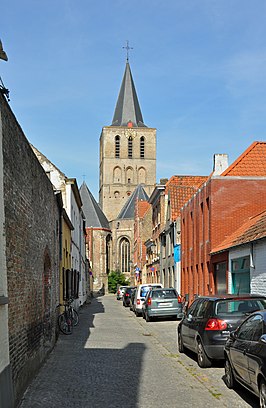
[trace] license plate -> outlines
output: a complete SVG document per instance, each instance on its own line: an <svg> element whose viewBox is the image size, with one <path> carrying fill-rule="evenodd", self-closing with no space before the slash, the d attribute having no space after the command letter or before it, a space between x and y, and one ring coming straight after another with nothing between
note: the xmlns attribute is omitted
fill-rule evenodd
<svg viewBox="0 0 266 408"><path fill-rule="evenodd" d="M173 305L170 303L160 303L159 302L158 307L170 307Z"/></svg>

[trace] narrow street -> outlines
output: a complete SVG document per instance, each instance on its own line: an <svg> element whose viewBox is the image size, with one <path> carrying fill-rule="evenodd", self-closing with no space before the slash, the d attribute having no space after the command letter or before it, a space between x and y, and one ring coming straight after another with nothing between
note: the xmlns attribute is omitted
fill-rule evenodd
<svg viewBox="0 0 266 408"><path fill-rule="evenodd" d="M85 306L80 312L80 322L71 336L61 335L54 350L25 394L19 408L64 408L68 407L93 408L130 407L128 408L197 407L258 407L258 399L241 389L237 391L228 390L222 379L224 371L222 365L203 370L199 368L193 356L181 355L176 350L176 330L177 322L172 320L163 320L147 323L143 318L136 318L134 314L111 294L93 299L92 304Z"/></svg>

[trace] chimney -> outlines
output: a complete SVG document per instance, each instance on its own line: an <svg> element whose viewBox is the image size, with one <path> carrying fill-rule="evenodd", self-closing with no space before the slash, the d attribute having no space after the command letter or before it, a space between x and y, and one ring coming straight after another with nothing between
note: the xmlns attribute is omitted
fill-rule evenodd
<svg viewBox="0 0 266 408"><path fill-rule="evenodd" d="M228 155L226 154L214 154L213 161L213 176L216 176L220 175L227 169L228 165Z"/></svg>

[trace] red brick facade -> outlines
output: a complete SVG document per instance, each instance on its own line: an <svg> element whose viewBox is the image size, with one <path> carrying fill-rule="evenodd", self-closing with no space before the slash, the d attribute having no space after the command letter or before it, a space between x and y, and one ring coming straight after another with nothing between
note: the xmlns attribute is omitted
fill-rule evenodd
<svg viewBox="0 0 266 408"><path fill-rule="evenodd" d="M224 239L238 228L247 218L264 210L266 201L266 178L252 177L220 177L211 178L183 208L181 212L181 245L182 251L181 266L182 270L181 281L181 290L183 295L188 294L190 302L196 295L206 295L216 293L216 286L214 270L214 262L221 262L221 259L213 258L211 263L210 254L211 250L219 245ZM223 254L223 261L226 261L227 253Z"/></svg>

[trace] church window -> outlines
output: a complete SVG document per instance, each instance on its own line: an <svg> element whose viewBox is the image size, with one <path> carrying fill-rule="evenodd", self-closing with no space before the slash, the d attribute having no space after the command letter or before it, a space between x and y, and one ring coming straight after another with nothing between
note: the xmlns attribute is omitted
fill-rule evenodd
<svg viewBox="0 0 266 408"><path fill-rule="evenodd" d="M120 136L117 135L115 138L115 157L118 158L120 157Z"/></svg>
<svg viewBox="0 0 266 408"><path fill-rule="evenodd" d="M128 139L128 158L132 158L133 142L131 135Z"/></svg>
<svg viewBox="0 0 266 408"><path fill-rule="evenodd" d="M140 139L140 158L144 158L145 154L145 138L142 136Z"/></svg>
<svg viewBox="0 0 266 408"><path fill-rule="evenodd" d="M128 184L132 183L131 182L131 179L129 177L128 179Z"/></svg>
<svg viewBox="0 0 266 408"><path fill-rule="evenodd" d="M129 261L130 263L130 244L128 239L127 238L123 238L120 242L120 269L122 273L125 272L130 272Z"/></svg>
<svg viewBox="0 0 266 408"><path fill-rule="evenodd" d="M146 172L145 168L142 167L138 169L138 183L141 184L146 184Z"/></svg>
<svg viewBox="0 0 266 408"><path fill-rule="evenodd" d="M119 183L121 182L122 172L120 167L115 167L113 171L113 183Z"/></svg>
<svg viewBox="0 0 266 408"><path fill-rule="evenodd" d="M117 198L119 198L120 194L119 191L115 191L114 193L114 197Z"/></svg>

